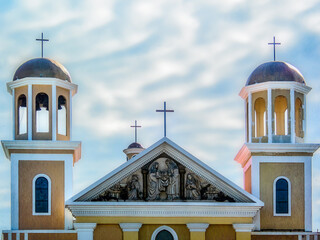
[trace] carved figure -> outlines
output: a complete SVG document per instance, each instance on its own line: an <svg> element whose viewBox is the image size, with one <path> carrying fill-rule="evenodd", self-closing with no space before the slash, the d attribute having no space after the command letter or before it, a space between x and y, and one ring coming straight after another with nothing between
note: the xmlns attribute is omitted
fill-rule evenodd
<svg viewBox="0 0 320 240"><path fill-rule="evenodd" d="M168 185L167 190L168 200L171 200L179 198L179 171L177 165L171 160L167 159L165 162L167 166L167 174L169 178L168 181Z"/></svg>
<svg viewBox="0 0 320 240"><path fill-rule="evenodd" d="M118 200L120 198L121 188L120 184L118 183L116 184L112 187L110 188L109 192L110 198Z"/></svg>
<svg viewBox="0 0 320 240"><path fill-rule="evenodd" d="M215 187L211 185L210 184L207 188L207 190L204 195L205 196L207 200L216 200L218 198L220 191Z"/></svg>
<svg viewBox="0 0 320 240"><path fill-rule="evenodd" d="M138 176L135 174L133 174L131 180L128 185L128 199L131 200L136 200L140 199L141 194L141 190Z"/></svg>
<svg viewBox="0 0 320 240"><path fill-rule="evenodd" d="M186 187L186 198L189 200L200 200L201 198L200 190L200 186L198 181L193 174L189 173L187 174Z"/></svg>
<svg viewBox="0 0 320 240"><path fill-rule="evenodd" d="M159 196L159 177L160 179L159 173L159 169L158 171L159 164L158 162L154 162L151 166L150 168L148 180L148 200L154 200L158 198Z"/></svg>

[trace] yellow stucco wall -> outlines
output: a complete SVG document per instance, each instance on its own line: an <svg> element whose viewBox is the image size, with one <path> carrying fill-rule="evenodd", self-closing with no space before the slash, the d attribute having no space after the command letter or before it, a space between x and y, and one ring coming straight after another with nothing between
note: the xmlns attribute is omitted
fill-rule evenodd
<svg viewBox="0 0 320 240"><path fill-rule="evenodd" d="M19 161L19 229L64 229L64 161ZM50 177L51 181L51 215L32 215L32 186L33 178L39 174L45 174Z"/></svg>
<svg viewBox="0 0 320 240"><path fill-rule="evenodd" d="M261 211L261 229L291 229L298 230L304 229L304 167L303 163L260 163L260 198L265 204ZM291 216L273 216L273 184L275 179L280 176L285 176L290 180L291 184Z"/></svg>
<svg viewBox="0 0 320 240"><path fill-rule="evenodd" d="M94 231L94 240L122 240L122 231L119 225L117 224L98 224Z"/></svg>
<svg viewBox="0 0 320 240"><path fill-rule="evenodd" d="M206 231L205 237L206 235L206 240L236 240L236 236L235 231L232 225L210 225Z"/></svg>

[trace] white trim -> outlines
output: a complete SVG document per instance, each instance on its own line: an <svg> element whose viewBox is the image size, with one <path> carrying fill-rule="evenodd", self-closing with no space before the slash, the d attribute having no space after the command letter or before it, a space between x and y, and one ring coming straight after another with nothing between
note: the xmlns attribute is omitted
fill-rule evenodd
<svg viewBox="0 0 320 240"><path fill-rule="evenodd" d="M16 149L23 150L74 150L74 156L78 156L80 158L81 154L81 142L79 141L56 141L36 140L30 141L26 140L22 140L12 141L3 140L2 142L1 140L2 145L5 155L8 159L12 158L9 153L9 150L18 150ZM75 159L75 162L79 160L79 159Z"/></svg>
<svg viewBox="0 0 320 240"><path fill-rule="evenodd" d="M279 176L274 180L273 185L273 216L291 216L291 184L290 179L284 176ZM276 182L280 179L285 179L287 181L288 185L288 213L276 213Z"/></svg>
<svg viewBox="0 0 320 240"><path fill-rule="evenodd" d="M13 131L13 135L12 139L15 139L16 133L16 128L15 126L17 121L19 125L20 124L19 119L16 119L16 110L17 112L15 101L15 89L13 89L12 94L12 110L13 108L12 115ZM17 118L19 118L18 115Z"/></svg>
<svg viewBox="0 0 320 240"><path fill-rule="evenodd" d="M236 232L251 232L253 230L254 226L254 224L233 224L233 228L234 228Z"/></svg>
<svg viewBox="0 0 320 240"><path fill-rule="evenodd" d="M12 157L11 164L11 228L12 230L16 230L19 229L19 172L18 163L19 159L13 158Z"/></svg>
<svg viewBox="0 0 320 240"><path fill-rule="evenodd" d="M74 223L74 228L76 229L77 235L77 239L80 240L93 240L93 232L96 227L97 224L95 223Z"/></svg>
<svg viewBox="0 0 320 240"><path fill-rule="evenodd" d="M51 85L55 84L55 85L63 88L68 89L72 92L72 95L75 95L77 93L78 87L76 84L65 81L60 79L52 78L46 78L28 77L26 78L20 79L13 81L7 83L7 90L11 95L12 93L12 89L23 86L28 85Z"/></svg>
<svg viewBox="0 0 320 240"><path fill-rule="evenodd" d="M75 217L87 216L124 217L254 217L261 207L258 206L254 207L249 204L230 205L233 203L218 204L206 202L200 202L196 203L192 202L163 202L165 203L157 202L75 202L67 206Z"/></svg>
<svg viewBox="0 0 320 240"><path fill-rule="evenodd" d="M305 203L305 231L312 231L312 159L309 159L309 161L305 161L304 164L304 179L305 197L304 201Z"/></svg>
<svg viewBox="0 0 320 240"><path fill-rule="evenodd" d="M244 104L245 120L245 142L248 142L248 110L247 106L248 102L247 104L247 99L244 99Z"/></svg>
<svg viewBox="0 0 320 240"><path fill-rule="evenodd" d="M45 174L38 174L33 178L32 185L32 215L51 215L51 180L49 176ZM48 183L48 212L44 213L41 213L35 212L35 197L36 199L35 192L35 184L36 180L40 177L43 177L47 179Z"/></svg>
<svg viewBox="0 0 320 240"><path fill-rule="evenodd" d="M33 110L33 101L32 86L30 83L28 86L28 97L27 102L28 100L27 107L27 120L28 118L27 125L28 126L27 128L28 140L32 140L32 128Z"/></svg>
<svg viewBox="0 0 320 240"><path fill-rule="evenodd" d="M282 236L286 235L290 236L288 235L302 235L309 236L311 235L316 236L320 236L320 233L318 232L253 232L250 234L255 235L268 235L275 236L280 235L278 236L282 235Z"/></svg>
<svg viewBox="0 0 320 240"><path fill-rule="evenodd" d="M155 240L158 233L164 230L168 231L169 232L170 232L173 237L174 240L178 240L178 237L175 231L171 228L165 225L158 227L153 233L151 237L151 240Z"/></svg>
<svg viewBox="0 0 320 240"><path fill-rule="evenodd" d="M253 94L249 93L248 98L248 124L249 132L248 130L249 136L249 143L253 142L252 141L252 95Z"/></svg>
<svg viewBox="0 0 320 240"><path fill-rule="evenodd" d="M119 223L120 226L123 232L139 232L140 227L141 229L142 223Z"/></svg>
<svg viewBox="0 0 320 240"><path fill-rule="evenodd" d="M51 112L52 110L52 122L51 120L52 126L52 141L56 141L57 139L57 103L56 90L56 86L54 83L52 86L52 98L51 96L52 107Z"/></svg>
<svg viewBox="0 0 320 240"><path fill-rule="evenodd" d="M272 81L274 82L267 82L246 86L242 88L239 94L243 99L246 99L249 93L257 92L261 91L266 90L269 88L274 89L288 89L293 88L294 90L303 94L308 94L311 90L312 88L303 84L297 82L287 81L276 82Z"/></svg>
<svg viewBox="0 0 320 240"><path fill-rule="evenodd" d="M268 88L267 91L268 110L268 115L267 113L268 119L268 143L272 143L272 120L273 116L272 111L272 92L271 88Z"/></svg>
<svg viewBox="0 0 320 240"><path fill-rule="evenodd" d="M72 141L72 108L73 110L72 105L72 100L73 94L72 96L72 91L70 91L69 94L69 131L70 141Z"/></svg>
<svg viewBox="0 0 320 240"><path fill-rule="evenodd" d="M207 223L188 223L187 226L190 232L206 232L206 230L209 226L209 224Z"/></svg>
<svg viewBox="0 0 320 240"><path fill-rule="evenodd" d="M304 135L303 139L308 139L306 138L307 136L307 130L306 132L307 124L306 116L307 108L307 103L306 94L302 97L304 97L303 110L304 117L303 118L303 129Z"/></svg>
<svg viewBox="0 0 320 240"><path fill-rule="evenodd" d="M290 105L291 109L290 113L291 123L291 143L295 143L296 134L295 133L295 92L293 88L291 88L290 91Z"/></svg>
<svg viewBox="0 0 320 240"><path fill-rule="evenodd" d="M21 233L19 234L24 233L25 235L25 233L29 234L27 233L75 233L78 231L74 230L54 230L50 229L42 230L38 229L40 230L4 230L1 232L6 233Z"/></svg>

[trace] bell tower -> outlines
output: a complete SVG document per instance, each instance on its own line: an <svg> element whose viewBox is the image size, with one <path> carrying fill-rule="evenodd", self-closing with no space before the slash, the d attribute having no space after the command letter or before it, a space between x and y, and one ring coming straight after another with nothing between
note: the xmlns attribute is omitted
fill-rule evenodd
<svg viewBox="0 0 320 240"><path fill-rule="evenodd" d="M320 145L305 143L306 137L306 97L311 89L306 83L301 73L293 66L285 62L275 61L262 64L253 71L239 95L244 99L245 109L245 143L234 159L242 165L244 176L244 189L261 200L266 204L255 218L255 230L274 230L312 231L312 177L311 164L313 155Z"/></svg>
<svg viewBox="0 0 320 240"><path fill-rule="evenodd" d="M69 73L59 62L46 58L36 58L23 63L16 71L12 81L7 83L7 88L12 97L13 129L13 140L1 141L6 156L11 162L11 230L54 229L72 229L72 216L65 206L65 201L72 197L73 165L81 158L81 142L72 141L72 98L77 92L77 85L72 83Z"/></svg>

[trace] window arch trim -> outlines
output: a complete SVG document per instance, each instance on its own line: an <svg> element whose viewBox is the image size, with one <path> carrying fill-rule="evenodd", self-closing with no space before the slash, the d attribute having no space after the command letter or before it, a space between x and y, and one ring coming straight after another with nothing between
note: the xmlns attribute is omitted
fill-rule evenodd
<svg viewBox="0 0 320 240"><path fill-rule="evenodd" d="M33 178L32 185L32 209L33 215L51 215L51 181L50 177L45 174L38 174ZM44 213L37 213L36 210L35 206L36 202L36 189L35 184L37 179L41 177L43 177L47 179L48 183L48 212Z"/></svg>
<svg viewBox="0 0 320 240"><path fill-rule="evenodd" d="M284 176L279 176L274 180L273 187L273 215L276 216L291 216L291 184L290 179ZM276 184L279 179L283 179L287 181L288 185L288 213L276 213Z"/></svg>
<svg viewBox="0 0 320 240"><path fill-rule="evenodd" d="M156 238L157 234L163 230L165 230L171 233L173 237L174 240L178 240L178 236L175 231L171 228L167 226L163 225L164 226L161 226L154 231L151 237L151 240L156 240Z"/></svg>

